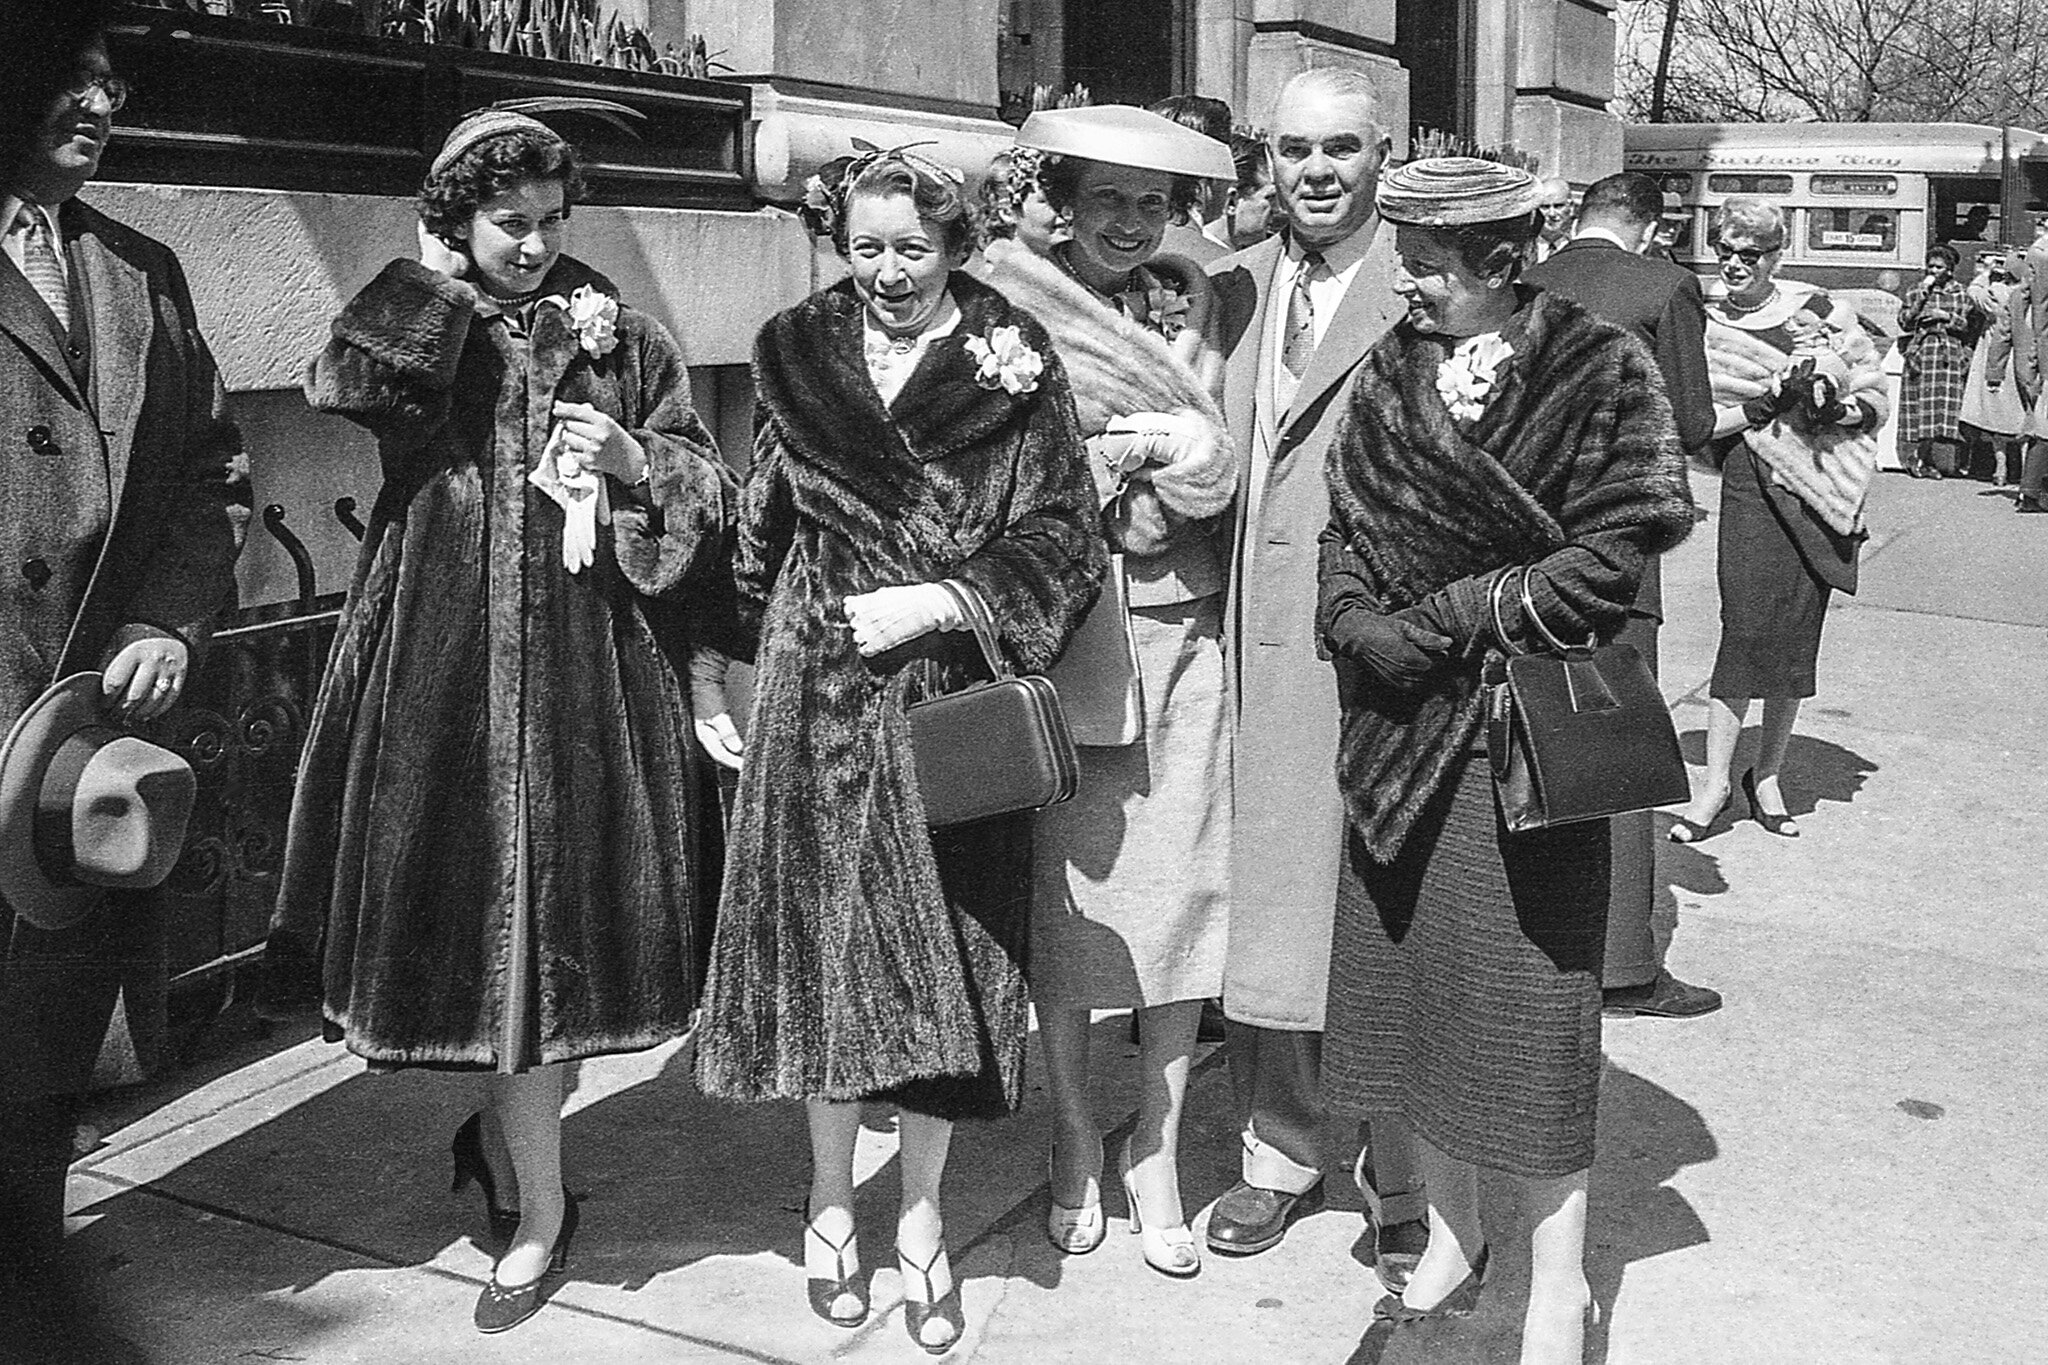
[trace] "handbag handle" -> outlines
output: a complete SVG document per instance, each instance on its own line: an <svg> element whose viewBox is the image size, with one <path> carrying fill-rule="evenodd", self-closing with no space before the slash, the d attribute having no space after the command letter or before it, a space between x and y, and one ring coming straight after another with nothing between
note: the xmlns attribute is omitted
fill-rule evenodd
<svg viewBox="0 0 2048 1365"><path fill-rule="evenodd" d="M939 583L955 600L969 629L973 632L985 661L994 678L1001 680L1013 676L1012 670L998 648L992 617L979 591L971 585L954 579L946 579Z"/></svg>
<svg viewBox="0 0 2048 1365"><path fill-rule="evenodd" d="M1572 645L1559 638L1542 619L1536 608L1530 586L1531 568L1526 565L1509 567L1497 574L1489 590L1489 608L1494 629L1504 654L1511 656L1532 652L1514 646L1506 629L1502 609L1502 600L1510 577L1520 570L1520 598L1525 618L1535 632L1552 651L1562 654L1578 650L1590 650L1598 645L1598 633L1589 631L1588 641L1583 645Z"/></svg>

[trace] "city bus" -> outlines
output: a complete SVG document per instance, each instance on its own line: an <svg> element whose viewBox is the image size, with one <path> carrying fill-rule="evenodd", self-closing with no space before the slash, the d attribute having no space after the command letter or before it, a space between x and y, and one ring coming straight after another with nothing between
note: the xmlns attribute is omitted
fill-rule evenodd
<svg viewBox="0 0 2048 1365"><path fill-rule="evenodd" d="M1730 197L1753 194L1773 201L1788 211L1788 237L1781 268L1787 276L1831 288L1882 289L1899 293L1919 277L1929 245L1948 241L1962 254L1965 280L1977 250L2000 242L2024 247L2032 240L2034 210L2048 204L2048 135L2026 129L1969 124L1804 123L1794 124L1630 124L1625 131L1624 167L1655 177L1684 208L1673 257L1704 275L1717 271L1710 235L1713 210Z"/></svg>

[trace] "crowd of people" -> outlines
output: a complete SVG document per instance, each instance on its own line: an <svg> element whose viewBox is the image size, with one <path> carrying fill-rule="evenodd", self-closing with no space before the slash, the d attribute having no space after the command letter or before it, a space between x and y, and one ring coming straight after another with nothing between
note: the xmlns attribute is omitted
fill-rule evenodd
<svg viewBox="0 0 2048 1365"><path fill-rule="evenodd" d="M1719 463L1721 618L1703 779L1669 837L1703 839L1728 801L1748 702L1763 697L1762 741L1738 785L1763 828L1793 836L1781 771L1832 591L1852 591L1885 394L1874 347L1850 309L1778 273L1786 217L1764 200L1730 200L1713 225L1722 290L1655 254L1667 207L1653 179L1615 174L1584 191L1481 156L1398 163L1370 81L1324 68L1291 78L1252 136L1215 100L1039 111L979 181L910 147L840 157L811 186L806 215L846 261L848 277L768 320L755 343L756 433L741 477L697 416L676 341L565 244L583 172L543 109L476 111L449 133L419 190L417 243L348 302L304 379L307 401L374 434L383 476L308 730L267 954L266 1009L306 1008L374 1070L431 1069L481 1097L449 1142L457 1184L475 1183L499 1254L473 1320L499 1333L538 1312L578 1230L562 1149L563 1064L696 1035L696 1080L712 1097L803 1100L813 1161L800 1250L812 1312L843 1328L870 1316L853 1169L863 1104L897 1109L902 1193L891 1234L915 1344L942 1355L964 1331L941 1205L955 1123L1018 1109L1034 1015L1054 1114L1045 1236L1070 1256L1101 1247L1112 1171L1144 1264L1173 1278L1276 1246L1325 1185L1331 1119L1346 1123L1386 1322L1469 1312L1489 1264L1479 1171L1511 1177L1532 1229L1523 1361L1578 1361L1590 1302L1583 1260L1605 1011L1693 1018L1721 1001L1665 969L1651 926L1656 830L1648 811L1511 833L1497 807L1484 712L1499 657L1556 638L1632 641L1655 666L1660 556L1695 525L1687 461ZM90 4L9 55L0 323L23 347L0 383L37 479L10 471L0 528L36 599L9 598L0 715L34 717L52 678L95 673L111 725L173 707L233 589L247 471L174 257L77 201L124 99ZM62 1237L65 1096L83 1089L118 996L135 1026L164 930L147 901L31 816L55 761L19 723L0 759L8 865L1 1159L12 1277L51 1260ZM1128 728L1084 745L1073 800L954 825L930 819L909 713L1001 664L1043 674L1103 610L1128 650ZM1906 304L1908 438L1929 452L1959 428L2032 439L2048 352L2048 267L1962 289L1944 247ZM1204 1007L1219 1001L1242 1138L1241 1172L1195 1236L1178 1174L1183 1108ZM1128 1009L1140 1043L1131 1137L1110 1153L1090 1101L1090 1021ZM82 884L122 906L58 922ZM752 667L744 718L727 697L734 660ZM704 775L737 772L728 822ZM2004 320L1974 352L1966 317Z"/></svg>

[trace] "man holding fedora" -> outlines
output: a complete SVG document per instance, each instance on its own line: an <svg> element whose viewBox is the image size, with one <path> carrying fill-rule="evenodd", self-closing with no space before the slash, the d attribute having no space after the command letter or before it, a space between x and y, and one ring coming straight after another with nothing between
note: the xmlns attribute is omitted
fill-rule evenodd
<svg viewBox="0 0 2048 1365"><path fill-rule="evenodd" d="M1241 1180L1216 1203L1206 1232L1209 1247L1224 1254L1252 1255L1279 1244L1291 1222L1318 1198L1324 1175L1319 1062L1344 818L1335 772L1339 717L1334 670L1317 648L1318 539L1330 518L1324 462L1363 355L1405 311L1392 289L1396 266L1390 233L1381 233L1373 195L1390 146L1368 78L1333 66L1301 72L1285 84L1269 123L1269 145L1285 232L1210 266L1227 353L1224 414L1243 458L1226 625L1237 714L1232 777L1235 826L1224 1001L1232 1079L1243 1118ZM1356 1172L1376 1226L1376 1270L1397 1293L1427 1238L1413 1137L1403 1120L1375 1118Z"/></svg>
<svg viewBox="0 0 2048 1365"><path fill-rule="evenodd" d="M0 0L0 457L0 788L0 1229L0 1313L21 1310L61 1246L63 1184L71 1146L70 1098L86 1089L117 1004L147 1056L150 1014L163 1002L163 919L144 898L123 891L160 882L177 855L192 776L172 754L123 733L127 724L159 717L179 700L215 617L235 604L233 563L247 514L241 446L174 254L73 198L92 177L127 89L111 69L103 39L104 0Z"/></svg>

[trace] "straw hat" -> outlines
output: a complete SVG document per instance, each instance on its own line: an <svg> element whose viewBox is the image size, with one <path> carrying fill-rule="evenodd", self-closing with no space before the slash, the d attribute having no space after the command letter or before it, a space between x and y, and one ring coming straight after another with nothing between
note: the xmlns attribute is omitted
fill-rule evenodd
<svg viewBox="0 0 2048 1365"><path fill-rule="evenodd" d="M1016 141L1019 146L1046 153L1199 178L1235 181L1236 171L1228 146L1147 110L1127 105L1102 105L1032 112L1020 129Z"/></svg>
<svg viewBox="0 0 2048 1365"><path fill-rule="evenodd" d="M1383 173L1377 189L1377 208L1389 222L1427 227L1447 227L1507 220L1533 213L1541 202L1541 180L1523 168L1470 156L1424 158Z"/></svg>
<svg viewBox="0 0 2048 1365"><path fill-rule="evenodd" d="M182 852L197 785L192 768L175 752L109 725L104 715L101 673L78 673L55 684L25 710L0 747L0 899L34 926L61 930L91 913L107 889L147 889L163 882Z"/></svg>

